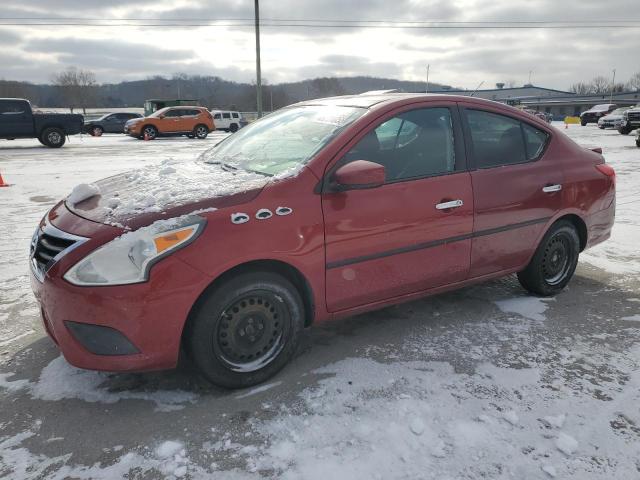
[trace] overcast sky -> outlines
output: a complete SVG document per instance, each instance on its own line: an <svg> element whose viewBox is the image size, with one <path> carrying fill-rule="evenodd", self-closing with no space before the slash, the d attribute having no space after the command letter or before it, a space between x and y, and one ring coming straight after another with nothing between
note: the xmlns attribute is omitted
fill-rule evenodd
<svg viewBox="0 0 640 480"><path fill-rule="evenodd" d="M611 76L612 69L617 68L617 79L624 81L640 69L640 28L525 30L497 29L384 29L264 27L261 35L263 76L272 83L324 76L370 75L412 80L426 80L426 65L430 64L430 81L473 89L483 80L483 88L493 87L496 82L526 83L531 69L533 84L566 90L571 83L598 75ZM93 27L57 26L0 26L0 78L47 82L53 73L69 66L93 70L99 82L114 82L182 72L191 74L216 75L230 80L250 81L255 78L254 29L247 27ZM261 17L266 19L364 20L379 21L572 21L637 20L640 25L640 3L635 0L321 0L261 0ZM93 2L69 0L3 0L0 17L87 18L227 19L234 18L253 18L253 0L113 0Z"/></svg>

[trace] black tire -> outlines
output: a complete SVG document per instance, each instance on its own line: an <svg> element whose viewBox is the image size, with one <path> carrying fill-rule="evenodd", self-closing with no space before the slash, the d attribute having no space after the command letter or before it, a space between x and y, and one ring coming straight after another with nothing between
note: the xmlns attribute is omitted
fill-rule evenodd
<svg viewBox="0 0 640 480"><path fill-rule="evenodd" d="M235 123L231 123L229 129L230 132L235 133L237 130L238 132L238 125Z"/></svg>
<svg viewBox="0 0 640 480"><path fill-rule="evenodd" d="M203 124L200 124L195 127L192 135L196 137L194 138L201 139L206 139L209 133L209 130L207 126Z"/></svg>
<svg viewBox="0 0 640 480"><path fill-rule="evenodd" d="M153 140L158 137L156 136L158 135L158 131L156 127L152 125L146 125L142 128L141 133L141 135L144 140L146 134L149 140Z"/></svg>
<svg viewBox="0 0 640 480"><path fill-rule="evenodd" d="M304 324L304 306L299 293L289 281L280 275L268 272L251 272L237 275L209 293L193 316L185 332L185 344L192 360L205 377L215 384L227 388L245 388L262 382L273 376L287 364L295 353Z"/></svg>
<svg viewBox="0 0 640 480"><path fill-rule="evenodd" d="M65 144L66 140L65 134L63 130L59 128L55 127L45 128L40 137L41 143L48 147L53 148L60 148Z"/></svg>
<svg viewBox="0 0 640 480"><path fill-rule="evenodd" d="M635 142L637 147L640 148L640 138L635 141L637 142Z"/></svg>
<svg viewBox="0 0 640 480"><path fill-rule="evenodd" d="M624 135L628 135L632 130L629 126L624 126L626 127L619 127L618 130L619 133Z"/></svg>
<svg viewBox="0 0 640 480"><path fill-rule="evenodd" d="M583 120L581 120L581 126L586 126L587 124L587 122Z"/></svg>
<svg viewBox="0 0 640 480"><path fill-rule="evenodd" d="M100 137L104 133L104 129L102 127L98 126L94 126L91 130L91 135L93 136Z"/></svg>
<svg viewBox="0 0 640 480"><path fill-rule="evenodd" d="M574 274L578 260L580 248L580 239L575 227L570 221L561 220L552 225L542 240L528 266L522 271L518 273L518 278L522 286L530 292L540 296L551 296L560 292L567 284Z"/></svg>

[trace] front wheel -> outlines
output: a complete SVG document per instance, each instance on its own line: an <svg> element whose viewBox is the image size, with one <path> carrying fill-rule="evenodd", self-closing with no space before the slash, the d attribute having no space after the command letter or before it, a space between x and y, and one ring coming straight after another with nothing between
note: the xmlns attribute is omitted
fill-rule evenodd
<svg viewBox="0 0 640 480"><path fill-rule="evenodd" d="M639 149L640 147L640 138L638 138L635 143L636 143L636 145Z"/></svg>
<svg viewBox="0 0 640 480"><path fill-rule="evenodd" d="M586 126L587 124L587 122L583 120L581 120L581 126Z"/></svg>
<svg viewBox="0 0 640 480"><path fill-rule="evenodd" d="M56 127L52 127L44 130L40 138L41 143L48 147L53 148L58 148L62 147L65 143L66 139L64 131L61 129Z"/></svg>
<svg viewBox="0 0 640 480"><path fill-rule="evenodd" d="M101 137L104 132L103 128L99 126L94 126L96 127L93 127L91 132L92 136Z"/></svg>
<svg viewBox="0 0 640 480"><path fill-rule="evenodd" d="M153 140L157 137L158 133L158 130L152 125L146 125L142 130L142 135L143 139Z"/></svg>
<svg viewBox="0 0 640 480"><path fill-rule="evenodd" d="M631 132L631 128L628 126L618 127L618 131L620 134L627 135Z"/></svg>
<svg viewBox="0 0 640 480"><path fill-rule="evenodd" d="M208 135L209 131L207 127L206 126L201 124L196 126L193 132L193 134L196 138L201 139L206 139Z"/></svg>
<svg viewBox="0 0 640 480"><path fill-rule="evenodd" d="M518 278L522 286L532 293L542 296L551 296L560 292L568 283L574 274L578 260L580 248L580 240L574 225L567 221L559 221L554 224L545 235L529 264L524 270L518 273Z"/></svg>
<svg viewBox="0 0 640 480"><path fill-rule="evenodd" d="M277 373L294 356L304 323L304 309L301 297L296 288L286 279L278 274L267 272L252 272L238 275L212 291L200 305L186 330L184 340L192 359L199 369L212 383L228 388L244 388L263 382Z"/></svg>

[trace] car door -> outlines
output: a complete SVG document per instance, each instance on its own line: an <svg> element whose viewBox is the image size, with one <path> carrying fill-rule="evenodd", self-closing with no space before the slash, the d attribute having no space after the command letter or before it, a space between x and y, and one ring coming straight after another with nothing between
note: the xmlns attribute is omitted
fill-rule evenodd
<svg viewBox="0 0 640 480"><path fill-rule="evenodd" d="M184 109L181 117L182 127L181 131L186 132L192 132L197 124L203 123L200 116L202 112L196 109Z"/></svg>
<svg viewBox="0 0 640 480"><path fill-rule="evenodd" d="M322 203L325 226L326 258L326 298L329 311L334 312L464 280L468 274L473 223L473 199L470 176L466 169L458 113L454 103L444 102L421 107L405 108L390 114L346 145L342 158L327 173L323 188ZM386 183L376 188L335 191L328 187L335 169L357 160L366 160L382 164L386 170Z"/></svg>
<svg viewBox="0 0 640 480"><path fill-rule="evenodd" d="M9 100L0 102L0 134L4 136L10 137L14 135L17 137L23 136L27 136L33 133L33 117L26 101L13 101Z"/></svg>
<svg viewBox="0 0 640 480"><path fill-rule="evenodd" d="M545 152L550 136L549 130L507 115L502 110L467 106L463 111L470 163L474 168L471 172L475 210L474 233L472 247L470 277L478 277L523 266L527 261L536 246L536 241L547 223L561 208L562 170Z"/></svg>
<svg viewBox="0 0 640 480"><path fill-rule="evenodd" d="M103 128L106 133L114 133L122 131L122 127L117 118L117 114L111 114L103 119L102 124Z"/></svg>
<svg viewBox="0 0 640 480"><path fill-rule="evenodd" d="M161 126L160 131L167 133L174 133L183 131L182 128L182 121L181 117L182 113L182 109L174 108L166 112L163 119L161 119Z"/></svg>

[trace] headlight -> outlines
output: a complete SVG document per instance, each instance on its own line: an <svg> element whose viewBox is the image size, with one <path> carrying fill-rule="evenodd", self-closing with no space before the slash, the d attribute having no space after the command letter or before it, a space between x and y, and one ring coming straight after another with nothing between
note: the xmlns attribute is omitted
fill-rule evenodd
<svg viewBox="0 0 640 480"><path fill-rule="evenodd" d="M173 252L191 243L203 230L206 222L203 218L193 215L158 221L151 225L123 235L98 248L67 271L64 278L72 284L82 286L120 285L144 282L148 280L149 270L153 264Z"/></svg>

